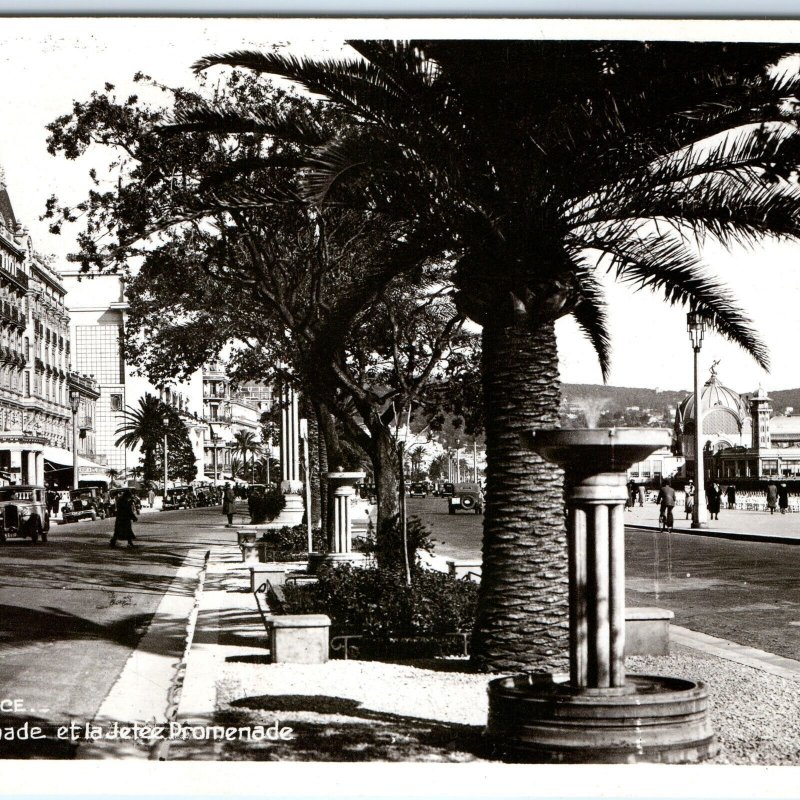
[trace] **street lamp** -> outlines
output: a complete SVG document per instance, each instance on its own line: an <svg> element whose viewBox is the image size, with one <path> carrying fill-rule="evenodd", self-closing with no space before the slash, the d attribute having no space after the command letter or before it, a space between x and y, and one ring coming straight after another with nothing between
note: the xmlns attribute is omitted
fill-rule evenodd
<svg viewBox="0 0 800 800"><path fill-rule="evenodd" d="M704 499L705 487L703 457L703 452L701 443L702 431L702 402L699 372L699 354L701 349L705 328L705 322L700 312L692 311L687 314L687 326L694 354L694 391L695 421L694 442L695 464L695 494L691 528L698 528L705 527L707 518Z"/></svg>
<svg viewBox="0 0 800 800"><path fill-rule="evenodd" d="M165 416L161 419L164 427L164 481L163 500L166 504L167 494L168 468L168 427L170 422L170 418Z"/></svg>
<svg viewBox="0 0 800 800"><path fill-rule="evenodd" d="M78 456L78 424L77 419L80 403L80 393L74 390L70 392L70 406L72 413L72 443L73 473L72 488L77 490L79 477Z"/></svg>

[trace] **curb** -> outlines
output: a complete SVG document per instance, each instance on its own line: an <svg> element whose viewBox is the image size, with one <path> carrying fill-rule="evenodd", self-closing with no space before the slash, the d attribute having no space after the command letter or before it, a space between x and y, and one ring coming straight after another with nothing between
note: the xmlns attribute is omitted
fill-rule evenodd
<svg viewBox="0 0 800 800"><path fill-rule="evenodd" d="M744 541L793 545L800 545L800 537L780 536L769 534L760 534L709 529L673 529L672 533L676 534ZM625 523L625 529L649 531L656 532L660 530L658 526L635 523Z"/></svg>

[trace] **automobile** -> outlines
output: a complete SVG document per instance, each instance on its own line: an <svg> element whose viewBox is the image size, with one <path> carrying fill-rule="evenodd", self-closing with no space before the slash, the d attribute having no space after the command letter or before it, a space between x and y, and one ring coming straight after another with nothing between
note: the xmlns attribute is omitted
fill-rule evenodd
<svg viewBox="0 0 800 800"><path fill-rule="evenodd" d="M455 489L455 485L451 482L445 482L441 484L439 492L440 496L445 497L453 497Z"/></svg>
<svg viewBox="0 0 800 800"><path fill-rule="evenodd" d="M167 489L166 497L162 507L163 510L174 510L182 508L192 508L197 505L196 498L193 491L190 487L174 487Z"/></svg>
<svg viewBox="0 0 800 800"><path fill-rule="evenodd" d="M5 543L8 538L30 538L35 545L40 540L46 543L50 522L45 501L46 491L44 487L29 485L12 485L0 487L0 543Z"/></svg>
<svg viewBox="0 0 800 800"><path fill-rule="evenodd" d="M105 492L99 487L93 486L70 490L68 501L62 510L62 522L76 522L83 519L89 519L93 520L106 518L109 511L109 506L105 498Z"/></svg>
<svg viewBox="0 0 800 800"><path fill-rule="evenodd" d="M480 483L468 482L454 484L453 493L448 499L448 514L454 514L457 510L461 509L479 514L483 513L483 494Z"/></svg>
<svg viewBox="0 0 800 800"><path fill-rule="evenodd" d="M420 497L424 498L427 497L427 493L425 485L422 483L415 482L410 484L408 495L410 497Z"/></svg>
<svg viewBox="0 0 800 800"><path fill-rule="evenodd" d="M112 516L116 515L116 506L118 498L126 491L131 491L134 503L134 513L138 515L141 512L142 502L137 493L124 487L118 487L110 490L109 493L109 502L108 515Z"/></svg>

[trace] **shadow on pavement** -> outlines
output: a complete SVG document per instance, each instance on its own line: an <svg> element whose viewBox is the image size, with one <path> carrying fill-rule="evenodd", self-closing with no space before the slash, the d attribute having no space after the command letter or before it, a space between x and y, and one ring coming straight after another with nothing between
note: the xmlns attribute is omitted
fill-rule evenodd
<svg viewBox="0 0 800 800"><path fill-rule="evenodd" d="M214 757L220 760L321 761L353 762L366 761L467 761L489 757L482 736L482 727L445 722L371 710L352 699L315 695L264 695L237 700L229 709L217 712L208 724L245 727L277 725L292 728L293 738L287 741L248 741L244 738L216 743ZM212 757L210 744L182 740L171 745L170 760L205 759Z"/></svg>

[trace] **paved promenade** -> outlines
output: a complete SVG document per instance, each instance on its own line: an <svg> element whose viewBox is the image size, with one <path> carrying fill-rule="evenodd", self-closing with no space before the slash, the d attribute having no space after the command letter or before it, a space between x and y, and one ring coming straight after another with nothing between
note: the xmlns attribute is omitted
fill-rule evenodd
<svg viewBox="0 0 800 800"><path fill-rule="evenodd" d="M778 542L783 543L800 542L800 514L796 513L781 514L777 511L773 514L766 512L722 509L719 514L719 520L708 520L705 528L697 530L691 529L691 520L686 520L684 508L677 506L674 511L674 529L676 533L714 536L752 541ZM646 503L643 507L637 506L625 514L625 526L638 526L646 528L658 528L659 507L654 503Z"/></svg>

